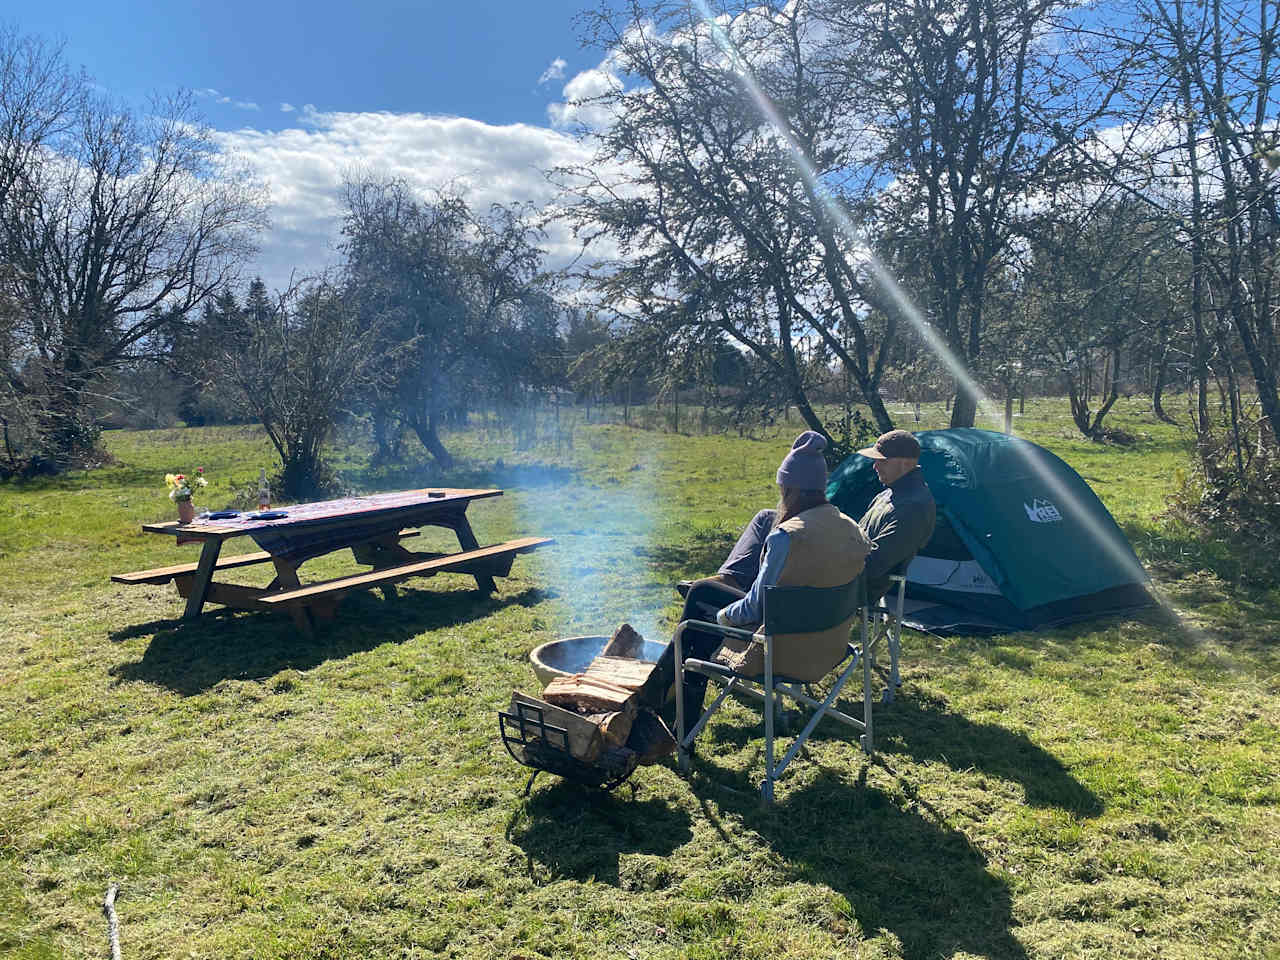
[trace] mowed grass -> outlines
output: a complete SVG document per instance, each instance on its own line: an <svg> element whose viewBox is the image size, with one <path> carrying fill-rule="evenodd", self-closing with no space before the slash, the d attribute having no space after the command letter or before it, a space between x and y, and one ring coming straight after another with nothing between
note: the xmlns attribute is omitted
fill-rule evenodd
<svg viewBox="0 0 1280 960"><path fill-rule="evenodd" d="M996 638L906 637L904 694L877 714L879 756L869 760L835 725L820 729L766 811L757 804L762 742L749 710L732 703L706 733L689 780L667 765L645 768L613 796L543 779L523 798L526 773L499 746L495 716L514 688L536 690L526 653L554 636L608 632L627 619L652 636L669 630L678 608L673 581L713 571L743 522L774 498L773 471L800 426L786 423L752 438L674 435L546 417L515 435L487 424L448 437L460 464L446 475L424 461L375 470L359 442L341 446L337 466L354 490L438 484L504 486L505 497L473 505L470 516L482 543L530 533L555 536L557 546L519 560L495 597L480 599L466 578L446 576L402 585L395 603L371 593L347 601L336 622L306 641L283 615L215 613L187 626L173 587L121 587L109 574L196 558L194 549L139 532L140 523L170 516L161 475L202 465L214 482L199 504L220 507L254 482L270 451L259 430L237 427L108 434L117 465L0 491L0 954L25 958L106 956L102 895L116 881L125 958L692 957L1280 957L1280 667L1280 589L1234 576L1277 563L1274 557L1235 557L1158 518L1177 469L1186 468L1185 440L1134 401L1122 401L1112 420L1139 437L1135 448L1100 447L1074 437L1062 401L1032 403L1017 428L1076 466L1124 526L1175 610ZM330 557L303 568L316 578L355 568L350 560ZM945 425L945 411L929 408L920 427ZM239 579L262 583L261 568L247 568Z"/></svg>

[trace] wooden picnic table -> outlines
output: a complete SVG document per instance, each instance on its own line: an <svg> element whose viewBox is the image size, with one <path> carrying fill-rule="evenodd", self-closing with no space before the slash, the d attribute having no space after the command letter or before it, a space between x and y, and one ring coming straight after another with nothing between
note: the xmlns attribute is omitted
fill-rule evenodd
<svg viewBox="0 0 1280 960"><path fill-rule="evenodd" d="M549 538L527 537L481 548L465 515L470 502L503 495L500 489L433 488L380 494L288 506L275 518L259 517L257 511L216 519L203 514L190 523L168 522L142 525L145 532L173 536L178 543L201 541L202 547L198 562L113 575L112 581L127 584L174 582L186 602L184 620L198 618L207 602L239 609L275 609L288 611L300 628L309 633L315 619L331 619L341 598L354 590L381 588L391 599L395 583L414 577L450 572L473 576L480 591L491 594L496 588L494 577L508 575L514 556L554 542ZM298 567L307 560L343 549L351 549L357 562L374 568L370 571L305 585L298 579ZM410 551L400 543L428 525L448 528L456 534L461 552L446 554ZM217 582L213 578L218 571L271 562L276 577L264 588ZM225 540L249 535L267 548L260 552L220 557Z"/></svg>

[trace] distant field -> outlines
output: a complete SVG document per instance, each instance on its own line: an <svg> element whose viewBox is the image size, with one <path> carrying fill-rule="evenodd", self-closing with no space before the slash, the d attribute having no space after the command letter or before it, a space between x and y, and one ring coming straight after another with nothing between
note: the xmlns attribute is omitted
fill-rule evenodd
<svg viewBox="0 0 1280 960"><path fill-rule="evenodd" d="M996 638L906 638L904 695L877 715L879 757L869 761L839 729L820 729L767 812L757 806L761 740L748 710L732 704L708 730L688 781L667 764L639 771L636 791L603 797L544 780L524 799L525 772L499 746L495 716L514 688L536 689L527 651L554 636L608 632L624 619L661 637L679 612L673 582L712 571L746 519L773 500L775 466L802 425L795 420L742 436L703 434L689 408L680 434L586 422L581 410L480 422L445 438L460 464L443 474L415 448L407 465L371 468L366 444L347 439L334 459L346 485L361 491L445 484L503 486L508 495L471 508L481 543L532 533L557 537L557 546L518 561L494 598L479 599L463 577L410 582L393 604L372 593L347 602L336 623L305 641L283 615L215 615L185 626L173 587L117 587L110 573L194 559L194 549L141 533L138 524L171 516L162 474L203 466L213 483L198 502L221 507L252 487L271 450L256 427L108 432L115 466L0 491L0 955L25 958L107 956L101 897L117 881L124 958L585 958L1280 957L1280 588L1240 584L1240 568L1278 563L1209 544L1159 517L1177 472L1187 469L1187 440L1136 399L1120 401L1108 421L1138 438L1133 448L1101 447L1078 438L1061 400L1031 402L1014 427L1074 465L1117 517L1175 611ZM946 411L933 405L917 424L897 407L902 426L945 427ZM348 560L323 559L311 576L355 568Z"/></svg>

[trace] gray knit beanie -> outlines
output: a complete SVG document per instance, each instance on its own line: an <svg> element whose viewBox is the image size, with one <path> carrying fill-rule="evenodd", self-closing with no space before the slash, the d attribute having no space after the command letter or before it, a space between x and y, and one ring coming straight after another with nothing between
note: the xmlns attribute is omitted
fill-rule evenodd
<svg viewBox="0 0 1280 960"><path fill-rule="evenodd" d="M810 490L825 490L827 483L827 470L823 452L827 445L826 439L821 435L813 431L805 431L796 438L790 451L783 460L777 472L776 481L781 486Z"/></svg>

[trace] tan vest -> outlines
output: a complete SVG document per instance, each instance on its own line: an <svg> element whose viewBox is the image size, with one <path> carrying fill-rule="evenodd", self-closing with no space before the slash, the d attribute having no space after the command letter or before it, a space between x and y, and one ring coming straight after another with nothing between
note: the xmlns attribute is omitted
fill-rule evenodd
<svg viewBox="0 0 1280 960"><path fill-rule="evenodd" d="M788 555L778 581L779 586L832 587L848 583L862 572L871 544L857 523L829 503L803 512L779 525L791 536ZM844 657L854 619L852 616L841 624L817 633L779 635L774 638L774 673L806 682L820 680ZM748 675L763 674L763 648L757 643L752 643L749 648L732 657L732 666Z"/></svg>

